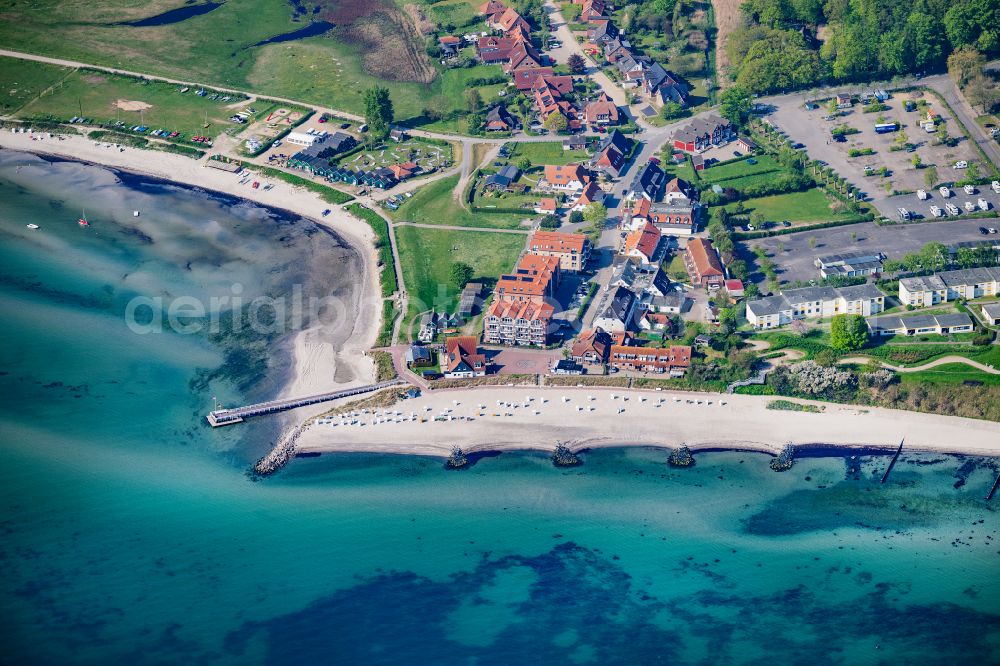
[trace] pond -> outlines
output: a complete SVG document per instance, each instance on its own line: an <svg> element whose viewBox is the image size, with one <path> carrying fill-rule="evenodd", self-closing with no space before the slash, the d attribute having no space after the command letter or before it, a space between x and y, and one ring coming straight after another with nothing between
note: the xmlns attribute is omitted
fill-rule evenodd
<svg viewBox="0 0 1000 666"><path fill-rule="evenodd" d="M126 25L134 27L150 27L168 25L178 23L194 17L206 14L222 6L224 1L218 2L208 2L180 7L147 18L129 22L120 23L120 25Z"/></svg>

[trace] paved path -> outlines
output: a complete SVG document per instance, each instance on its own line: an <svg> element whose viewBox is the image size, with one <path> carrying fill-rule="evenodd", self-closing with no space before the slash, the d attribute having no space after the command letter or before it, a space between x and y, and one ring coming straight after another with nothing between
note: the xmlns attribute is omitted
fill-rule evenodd
<svg viewBox="0 0 1000 666"><path fill-rule="evenodd" d="M964 364L992 375L1000 375L1000 370L965 357L951 355L936 359L923 365L910 367L896 366L884 362L880 362L881 367L901 373L910 373L924 371L938 366L957 363ZM867 363L873 358L865 356L854 356L845 358L838 361L838 364L862 364Z"/></svg>
<svg viewBox="0 0 1000 666"><path fill-rule="evenodd" d="M528 229L521 230L519 229L504 229L492 228L472 227L449 225L441 225L422 223L402 222L398 222L393 225L398 227L403 226L438 230L469 231L515 234L530 234L532 230Z"/></svg>

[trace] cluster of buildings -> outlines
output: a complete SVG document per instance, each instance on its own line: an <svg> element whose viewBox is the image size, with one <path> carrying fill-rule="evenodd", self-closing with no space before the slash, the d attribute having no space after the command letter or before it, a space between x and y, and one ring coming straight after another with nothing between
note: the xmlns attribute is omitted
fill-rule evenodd
<svg viewBox="0 0 1000 666"><path fill-rule="evenodd" d="M692 347L684 345L676 345L660 348L633 344L634 340L625 332L610 332L598 327L581 334L573 344L570 352L573 362L587 366L607 366L614 371L624 371L644 373L663 374L675 378L684 376L690 367Z"/></svg>
<svg viewBox="0 0 1000 666"><path fill-rule="evenodd" d="M746 316L749 323L756 329L769 329L785 325L797 320L810 318L831 317L838 314L855 314L867 317L882 312L885 307L885 294L872 284L844 287L821 286L787 290L775 295L747 302Z"/></svg>
<svg viewBox="0 0 1000 666"><path fill-rule="evenodd" d="M421 172L421 168L416 163L408 161L386 166L366 169L334 164L331 158L350 150L357 145L356 138L344 132L339 131L332 133L308 133L292 132L285 137L286 143L302 147L288 159L288 166L327 180L352 185L388 189L400 182Z"/></svg>
<svg viewBox="0 0 1000 666"><path fill-rule="evenodd" d="M700 153L714 146L722 145L737 139L737 133L731 122L713 113L703 117L696 117L687 124L679 128L672 137L672 143L674 150L693 154ZM695 169L704 170L704 161L695 160ZM751 151L749 142L743 150Z"/></svg>
<svg viewBox="0 0 1000 666"><path fill-rule="evenodd" d="M563 271L578 271L584 268L591 252L590 241L584 235L558 232L538 231L529 240L527 252L521 256L512 272L500 276L494 289L493 299L484 316L484 340L489 343L522 346L544 346L548 344L552 320L555 310L553 302Z"/></svg>
<svg viewBox="0 0 1000 666"><path fill-rule="evenodd" d="M580 21L589 24L587 51L594 55L601 53L606 61L617 69L622 87L634 90L653 106L660 107L669 101L687 107L691 89L683 79L647 57L636 53L622 31L605 13L605 3L601 0L588 0L584 5Z"/></svg>
<svg viewBox="0 0 1000 666"><path fill-rule="evenodd" d="M959 299L972 299L1000 294L1000 267L987 267L983 268L964 269L942 272L923 277L902 278L899 282L899 299L902 304L917 307L925 307Z"/></svg>
<svg viewBox="0 0 1000 666"><path fill-rule="evenodd" d="M675 177L667 182L665 172L654 162L650 162L639 169L625 192L625 199L632 203L623 211L621 223L622 229L630 231L648 227L654 228L661 234L669 236L690 236L694 233L697 221L697 191L688 183Z"/></svg>

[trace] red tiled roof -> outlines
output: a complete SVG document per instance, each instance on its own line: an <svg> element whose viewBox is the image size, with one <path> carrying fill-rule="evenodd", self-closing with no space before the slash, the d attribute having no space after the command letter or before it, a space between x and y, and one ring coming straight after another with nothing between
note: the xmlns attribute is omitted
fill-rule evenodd
<svg viewBox="0 0 1000 666"><path fill-rule="evenodd" d="M626 239L625 248L625 253L628 254L636 250L647 259L651 260L654 256L659 245L661 234L658 228L651 223L647 223L640 229L630 232Z"/></svg>
<svg viewBox="0 0 1000 666"><path fill-rule="evenodd" d="M535 252L541 251L561 253L573 253L582 254L588 241L587 237L583 234L549 231L537 231L532 234L528 244L529 250ZM555 199L549 199L554 203Z"/></svg>
<svg viewBox="0 0 1000 666"><path fill-rule="evenodd" d="M724 269L710 241L700 238L693 238L688 243L686 251L701 276L711 276L715 275L720 276L724 275Z"/></svg>
<svg viewBox="0 0 1000 666"><path fill-rule="evenodd" d="M485 355L478 353L478 339L472 335L447 338L445 342L446 358L446 371L451 372L463 362L469 365L472 369L485 366Z"/></svg>
<svg viewBox="0 0 1000 666"><path fill-rule="evenodd" d="M566 185L575 180L585 185L590 179L590 174L585 168L578 164L569 164L565 165L544 165L544 179L549 183L553 185Z"/></svg>

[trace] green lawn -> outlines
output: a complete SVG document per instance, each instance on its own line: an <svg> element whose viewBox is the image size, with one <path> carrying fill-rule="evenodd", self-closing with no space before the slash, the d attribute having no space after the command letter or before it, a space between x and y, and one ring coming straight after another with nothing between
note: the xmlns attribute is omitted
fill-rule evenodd
<svg viewBox="0 0 1000 666"><path fill-rule="evenodd" d="M433 0L423 0L421 7L425 12L429 19L444 26L453 26L456 30L480 24L481 20L478 7L482 4L481 0L443 0L439 2L433 2Z"/></svg>
<svg viewBox="0 0 1000 666"><path fill-rule="evenodd" d="M236 109L227 107L245 102L245 98L235 96L227 102L215 100L196 95L194 89L180 94L181 86L83 70L78 70L68 75L47 93L28 103L16 114L20 117L52 119L64 121L81 114L97 123L122 121L129 125L144 124L151 129L168 129L184 133L186 138L202 134L214 136L229 128L242 127L228 120ZM120 110L116 105L120 102L140 102L150 107L143 110ZM254 108L260 111L273 105L259 101ZM205 128L206 119L210 127Z"/></svg>
<svg viewBox="0 0 1000 666"><path fill-rule="evenodd" d="M945 384L962 383L966 381L980 382L986 385L1000 385L1000 375L994 375L983 372L961 363L955 363L941 365L928 370L911 373L899 373L901 384L918 384L922 383Z"/></svg>
<svg viewBox="0 0 1000 666"><path fill-rule="evenodd" d="M854 216L848 209L835 214L830 207L835 201L820 189L814 188L801 192L795 192L752 199L742 202L746 213L758 211L762 213L766 220L779 222L785 220L796 222L813 222L844 219ZM725 207L731 214L736 210L736 204L729 204Z"/></svg>
<svg viewBox="0 0 1000 666"><path fill-rule="evenodd" d="M48 64L17 60L0 56L0 114L11 114L52 85L71 73L71 69Z"/></svg>
<svg viewBox="0 0 1000 666"><path fill-rule="evenodd" d="M93 0L86 2L0 0L0 44L7 48L202 83L254 91L266 95L296 99L362 114L364 90L378 82L389 88L399 121L420 121L424 107L435 106L446 114L466 108L463 92L469 80L500 72L499 65L446 70L430 59L424 63L439 73L430 84L382 79L370 73L391 67L393 54L399 52L403 37L393 20L373 14L365 29L373 35L381 29L381 37L374 37L366 53L357 40L345 34L346 26L340 25L324 35L300 40L260 45L264 40L302 28L309 19L295 18L292 3L272 0L232 0L209 12L174 24L151 27L132 27L121 23L149 17L181 5L180 0L152 0L138 4L132 0ZM448 0L455 8L455 18L474 10L468 0ZM340 7L322 3L317 19L340 11ZM486 101L494 99L501 86L485 86L481 91ZM413 56L424 53L422 39L404 51ZM374 0L402 16L402 11L389 0Z"/></svg>
<svg viewBox="0 0 1000 666"><path fill-rule="evenodd" d="M749 164L746 159L711 167L701 172L702 180L726 186L736 186L727 181L733 179L738 179L785 170L771 155L761 155L756 157L757 164Z"/></svg>
<svg viewBox="0 0 1000 666"><path fill-rule="evenodd" d="M470 231L438 230L402 226L395 229L402 272L410 299L403 330L406 331L416 315L433 307L451 309L455 307L460 289L450 280L453 263L462 262L474 267L474 280L495 281L500 274L511 270L525 243L523 235Z"/></svg>
<svg viewBox="0 0 1000 666"><path fill-rule="evenodd" d="M424 224L490 228L522 229L521 220L535 216L531 210L522 215L499 213L474 213L462 208L452 195L460 177L456 175L427 184L421 188L397 210L389 213L396 222L403 221Z"/></svg>
<svg viewBox="0 0 1000 666"><path fill-rule="evenodd" d="M563 150L561 141L548 142L518 143L511 149L510 161L515 164L522 158L527 157L534 166L549 165L563 165L571 163L581 163L589 160L589 155L586 151L568 150Z"/></svg>

